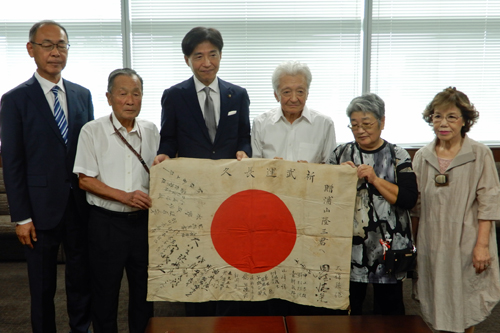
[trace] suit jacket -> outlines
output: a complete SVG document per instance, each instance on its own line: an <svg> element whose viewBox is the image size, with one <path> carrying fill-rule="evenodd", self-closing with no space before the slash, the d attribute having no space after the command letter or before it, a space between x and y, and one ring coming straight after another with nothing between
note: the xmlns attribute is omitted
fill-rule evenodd
<svg viewBox="0 0 500 333"><path fill-rule="evenodd" d="M78 138L82 126L93 118L93 106L90 91L76 84L63 80L67 97L68 117L68 144L65 144L50 107L37 79L33 76L32 78L3 95L0 104L0 120L1 150L5 185L11 214L11 220L16 222L31 218L37 230L48 230L57 226L63 218L70 193L76 196L78 213L86 215L87 207L84 191L79 189L77 176L72 173Z"/></svg>
<svg viewBox="0 0 500 333"><path fill-rule="evenodd" d="M162 97L162 105L161 140L158 153L167 155L171 157L183 157L217 159L235 159L237 151L244 151L251 158L249 107L250 101L246 89L219 79L220 98L221 102L220 118L214 143L211 142L200 105L198 99L193 77L165 90Z"/></svg>

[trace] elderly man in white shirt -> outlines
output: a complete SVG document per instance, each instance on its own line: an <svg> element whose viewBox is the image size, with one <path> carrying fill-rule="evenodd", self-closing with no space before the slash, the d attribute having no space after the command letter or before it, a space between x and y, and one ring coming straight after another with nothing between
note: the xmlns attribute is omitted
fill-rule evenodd
<svg viewBox="0 0 500 333"><path fill-rule="evenodd" d="M309 67L297 61L288 61L279 65L275 70L272 77L273 88L276 100L280 102L280 106L260 115L254 119L251 138L253 158L281 159L298 162L325 163L336 145L334 124L331 118L305 106L312 77ZM319 307L302 305L279 299L273 299L263 302L259 302L267 315L280 316L307 315L346 315L348 311L335 310Z"/></svg>
<svg viewBox="0 0 500 333"><path fill-rule="evenodd" d="M107 98L113 110L111 114L88 123L81 130L73 172L79 175L79 187L87 191L87 200L91 207L89 223L89 254L92 283L92 307L91 314L94 332L117 332L117 311L120 286L124 269L126 270L129 287L129 332L144 332L149 318L153 316L153 304L147 301L148 229L148 211L152 203L149 193L149 168L152 164L159 146L160 135L156 126L151 122L137 118L141 108L143 92L143 80L133 69L124 68L113 71L109 76Z"/></svg>
<svg viewBox="0 0 500 333"><path fill-rule="evenodd" d="M336 145L334 124L331 118L316 111L306 106L312 76L308 65L296 61L288 61L279 65L273 73L272 80L275 98L281 105L262 114L255 118L253 122L251 141L254 158L275 158L301 162L320 163L325 163Z"/></svg>

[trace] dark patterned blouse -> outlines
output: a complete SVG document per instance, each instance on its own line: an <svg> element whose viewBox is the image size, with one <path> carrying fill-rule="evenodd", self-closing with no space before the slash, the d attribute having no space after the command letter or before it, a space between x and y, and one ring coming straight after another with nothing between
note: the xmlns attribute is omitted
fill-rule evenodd
<svg viewBox="0 0 500 333"><path fill-rule="evenodd" d="M408 211L415 205L418 195L417 183L412 167L410 156L406 150L384 140L383 146L373 151L362 150L355 142L339 145L331 154L328 163L335 164L351 161L356 165L364 164L372 166L378 177L395 184L399 187L397 202L393 206L383 197L373 185L369 184L363 179L358 180L353 229L353 236L350 280L355 282L370 283L394 283L405 276L405 272L396 276L387 274L382 260L383 254L383 247L380 242L382 238L381 232L384 232L385 239L390 241L391 248L396 250L413 247L411 232L411 222Z"/></svg>

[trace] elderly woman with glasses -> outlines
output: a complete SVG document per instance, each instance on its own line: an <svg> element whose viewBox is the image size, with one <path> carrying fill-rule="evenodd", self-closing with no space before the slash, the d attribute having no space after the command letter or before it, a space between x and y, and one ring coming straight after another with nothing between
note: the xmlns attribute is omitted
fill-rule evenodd
<svg viewBox="0 0 500 333"><path fill-rule="evenodd" d="M338 146L332 153L329 159L329 164L347 164L357 169L358 180L353 229L350 284L350 299L351 315L361 315L368 283L372 283L374 290L374 301L373 310L374 314L391 315L404 315L405 311L402 289L402 280L407 273L388 273L383 260L385 252L388 248L396 250L413 248L410 217L408 211L415 205L418 194L415 176L409 155L404 149L390 143L380 137L385 125L385 106L383 100L375 94L369 93L353 99L347 108L347 114L355 141Z"/></svg>
<svg viewBox="0 0 500 333"><path fill-rule="evenodd" d="M466 134L477 120L479 115L465 94L451 87L437 94L423 113L424 120L430 124L436 136L433 142L418 151L414 159L414 165L420 192L420 205L416 206L413 224L416 232L418 226L417 242L419 249L417 290L424 319L436 330L458 332L473 332L475 325L485 319L500 299L500 280L495 229L492 221L500 219L500 185L492 153L488 147L469 138Z"/></svg>

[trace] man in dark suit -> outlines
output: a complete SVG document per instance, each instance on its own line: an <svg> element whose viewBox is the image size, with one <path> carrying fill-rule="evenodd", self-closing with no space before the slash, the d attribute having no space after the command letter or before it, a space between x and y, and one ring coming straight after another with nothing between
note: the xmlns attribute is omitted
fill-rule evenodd
<svg viewBox="0 0 500 333"><path fill-rule="evenodd" d="M217 159L230 159L235 157L240 160L251 155L249 109L250 102L246 89L222 80L217 77L223 44L222 36L218 30L212 28L198 27L188 32L182 42L182 48L186 64L190 67L194 75L190 78L164 91L162 101L161 143L155 163L159 163L169 157L183 157ZM215 119L214 137L212 139L207 124L207 98L212 100ZM204 91L205 87L209 88L209 94Z"/></svg>
<svg viewBox="0 0 500 333"><path fill-rule="evenodd" d="M185 62L191 69L194 75L190 78L164 91L162 98L162 114L160 148L153 164L157 164L171 157L183 157L213 159L226 159L251 157L249 106L250 102L246 89L222 80L217 77L223 44L222 36L218 30L212 28L196 27L189 31L183 39L182 46ZM240 304L235 302L208 302L204 303L186 303L186 315L204 316L213 315L242 314L238 310Z"/></svg>
<svg viewBox="0 0 500 333"><path fill-rule="evenodd" d="M90 324L90 290L88 268L87 239L86 235L88 210L84 192L79 189L77 176L72 173L78 137L82 126L93 118L93 108L90 91L78 85L62 79L61 72L65 67L69 48L67 32L64 27L53 21L44 21L34 24L30 31L26 50L35 61L37 69L32 78L3 95L0 104L1 149L5 184L12 221L16 223L16 232L20 242L24 245L27 262L31 299L31 317L33 332L56 332L54 301L56 286L58 249L62 241L66 256L66 286L68 315L71 332L87 332Z"/></svg>

